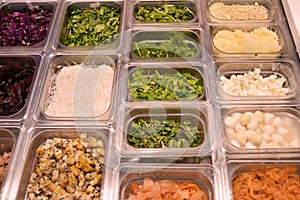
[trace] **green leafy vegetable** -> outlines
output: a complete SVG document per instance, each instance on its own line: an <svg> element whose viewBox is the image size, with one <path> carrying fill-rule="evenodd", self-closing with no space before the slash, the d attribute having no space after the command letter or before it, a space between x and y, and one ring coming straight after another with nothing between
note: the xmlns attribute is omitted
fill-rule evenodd
<svg viewBox="0 0 300 200"><path fill-rule="evenodd" d="M189 41L187 41L182 33L177 33L170 35L169 40L162 41L158 42L146 42L142 41L138 42L134 42L132 47L133 51L134 52L132 53L141 58L162 57L188 57L195 56L197 52L197 48Z"/></svg>
<svg viewBox="0 0 300 200"><path fill-rule="evenodd" d="M198 127L193 125L190 120L184 120L182 124L172 119L169 119L162 121L151 119L142 120L144 119L138 119L137 121L132 123L127 136L128 144L136 148L182 148L195 147L199 146L203 143L204 139L204 131L201 123L199 130Z"/></svg>
<svg viewBox="0 0 300 200"><path fill-rule="evenodd" d="M129 92L132 98L138 100L192 100L198 98L203 94L204 88L202 79L197 79L193 78L191 74L186 71L178 72L170 74L160 74L157 70L152 75L148 70L148 74L143 74L143 69L137 69L131 74L129 82Z"/></svg>
<svg viewBox="0 0 300 200"><path fill-rule="evenodd" d="M96 9L88 9L84 10L76 8L68 13L66 23L66 35L61 38L62 43L68 46L96 46L110 43L116 40L119 32L120 18L120 8L115 8L104 5L102 5Z"/></svg>
<svg viewBox="0 0 300 200"><path fill-rule="evenodd" d="M191 11L186 7L182 5L178 5L178 6L170 4L162 4L162 5L158 7L154 6L138 6L137 10L134 14L135 19L136 19L143 22L173 22L188 21L192 19L193 19L193 15Z"/></svg>

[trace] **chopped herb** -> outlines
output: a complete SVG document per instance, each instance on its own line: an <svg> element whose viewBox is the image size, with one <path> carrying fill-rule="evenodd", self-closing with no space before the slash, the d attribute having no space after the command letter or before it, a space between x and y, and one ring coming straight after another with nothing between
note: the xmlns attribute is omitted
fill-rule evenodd
<svg viewBox="0 0 300 200"><path fill-rule="evenodd" d="M134 52L132 53L141 58L162 57L188 57L195 56L197 52L195 45L191 44L191 41L187 41L183 34L181 33L177 33L170 35L168 40L157 42L159 41L151 42L146 42L142 41L138 42L134 42L132 47L133 51Z"/></svg>
<svg viewBox="0 0 300 200"><path fill-rule="evenodd" d="M138 5L137 10L134 14L135 19L136 19L143 22L173 22L188 21L192 19L193 19L193 13L186 7L182 5L178 5L178 6L170 4L162 4L162 5L158 7L154 6L139 6Z"/></svg>
<svg viewBox="0 0 300 200"><path fill-rule="evenodd" d="M68 46L95 46L107 44L111 43L116 40L119 32L120 18L120 8L115 8L104 5L102 5L96 9L89 9L83 10L78 8L70 11L67 15L66 26L66 34L61 39L62 43Z"/></svg>
<svg viewBox="0 0 300 200"><path fill-rule="evenodd" d="M201 123L200 128L192 124L190 120L184 120L182 124L172 119L169 119L162 121L151 119L142 120L144 119L138 119L137 121L132 123L127 136L128 144L136 148L182 148L195 147L199 146L203 143L204 139L204 131Z"/></svg>
<svg viewBox="0 0 300 200"><path fill-rule="evenodd" d="M177 72L173 74L161 74L156 70L151 76L149 71L148 74L143 74L143 69L136 69L131 75L129 82L129 92L132 99L139 100L193 100L200 97L203 94L204 88L202 79L196 79L187 71Z"/></svg>

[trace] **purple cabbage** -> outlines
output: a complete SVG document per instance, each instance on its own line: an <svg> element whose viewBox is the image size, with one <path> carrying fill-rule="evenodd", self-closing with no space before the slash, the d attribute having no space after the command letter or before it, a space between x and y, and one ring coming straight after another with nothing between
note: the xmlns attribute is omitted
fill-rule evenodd
<svg viewBox="0 0 300 200"><path fill-rule="evenodd" d="M16 11L0 18L0 46L32 46L37 44L44 40L47 34L49 27L50 22L52 15L52 11L41 8L38 6L34 6L33 10Z"/></svg>

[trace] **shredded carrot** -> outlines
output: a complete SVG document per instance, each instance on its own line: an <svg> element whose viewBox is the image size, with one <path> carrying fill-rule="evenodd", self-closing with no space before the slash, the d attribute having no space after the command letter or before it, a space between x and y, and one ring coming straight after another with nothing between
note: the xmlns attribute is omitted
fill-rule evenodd
<svg viewBox="0 0 300 200"><path fill-rule="evenodd" d="M182 199L189 200L207 200L207 197L204 191L203 191L194 183L187 181L179 184L174 181L170 180L164 180L154 181L148 178L143 179L143 184L131 184L131 190L129 195L128 200L184 200Z"/></svg>
<svg viewBox="0 0 300 200"><path fill-rule="evenodd" d="M249 176L246 178L248 179L248 183L247 187L250 187L251 185L251 177Z"/></svg>
<svg viewBox="0 0 300 200"><path fill-rule="evenodd" d="M253 190L253 185L251 179L249 179L250 185L249 183L250 187L249 189L250 191L250 196L252 197L254 195Z"/></svg>
<svg viewBox="0 0 300 200"><path fill-rule="evenodd" d="M289 180L287 174L285 174L285 178L287 187L288 189L290 187Z"/></svg>
<svg viewBox="0 0 300 200"><path fill-rule="evenodd" d="M293 200L300 199L300 175L296 173L296 168L287 167L283 168L274 168L256 171L251 171L242 173L233 180L232 185L233 195L235 200Z"/></svg>

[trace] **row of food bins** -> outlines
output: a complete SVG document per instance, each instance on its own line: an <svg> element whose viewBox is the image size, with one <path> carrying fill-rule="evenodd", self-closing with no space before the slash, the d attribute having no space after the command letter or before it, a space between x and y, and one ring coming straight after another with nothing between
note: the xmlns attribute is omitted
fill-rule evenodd
<svg viewBox="0 0 300 200"><path fill-rule="evenodd" d="M300 137L297 131L299 126L299 62L280 0L236 2L222 0L225 5L237 4L262 5L267 9L267 18L245 20L223 19L212 12L211 6L220 1L83 1L1 1L1 19L15 11L34 11L41 8L52 11L43 39L28 46L5 43L1 34L1 78L11 70L12 78L5 80L6 87L10 89L24 88L26 92L21 98L6 88L7 100L16 99L13 103L4 104L1 119L1 152L12 152L9 168L2 185L2 199L34 199L38 196L60 198L97 199L127 199L139 195L161 195L155 187L164 187L173 195L183 195L188 190L199 199L233 199L233 192L253 190L244 187L243 173L249 173L253 170L261 170L253 173L291 173L290 184L299 178L299 150ZM181 11L188 22L150 22L152 15L147 15L151 8L146 6L162 7L164 13L183 5ZM23 17L19 12L12 16L40 19L37 12ZM100 16L107 24L98 24L94 16ZM171 20L158 15L155 20ZM246 48L238 47L239 43L245 44ZM24 79L13 79L21 75ZM142 13L139 17L132 13ZM9 68L19 68L18 72ZM14 107L22 100L23 104ZM12 79L16 85L10 85ZM94 29L87 24L93 24Z"/></svg>
<svg viewBox="0 0 300 200"><path fill-rule="evenodd" d="M299 90L299 59L296 53L289 30L280 1L272 1L272 6L264 4L268 9L271 17L267 21L263 20L254 22L245 20L237 23L229 18L237 16L233 11L222 12L218 6L210 10L227 20L214 20L212 16L209 25L210 34L214 37L211 51L213 56L213 61L211 69L212 79L213 87L213 105L216 105L215 113L217 124L217 131L220 137L217 150L220 163L221 175L225 190L230 192L223 192L223 199L240 199L247 198L252 199L275 198L299 199L295 191L284 192L279 186L293 180L299 181L299 136L296 130L299 124L299 100L298 96ZM271 38L260 40L256 32L258 27L267 27L278 34L276 39L280 44L280 48L276 50ZM270 46L269 53L257 53L264 50L260 46ZM284 176L290 176L290 180L281 182ZM249 18L259 16L250 14ZM238 12L241 7L234 7ZM295 188L300 188L297 182ZM228 5L233 1L226 1ZM276 10L269 9L273 6ZM245 31L241 35L240 30ZM268 185L266 188L261 185ZM251 34L256 35L252 38ZM245 4L249 4L248 0Z"/></svg>

